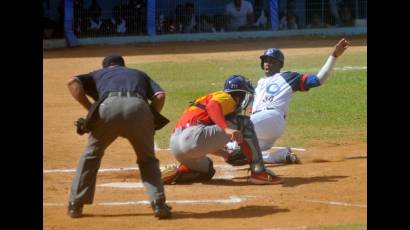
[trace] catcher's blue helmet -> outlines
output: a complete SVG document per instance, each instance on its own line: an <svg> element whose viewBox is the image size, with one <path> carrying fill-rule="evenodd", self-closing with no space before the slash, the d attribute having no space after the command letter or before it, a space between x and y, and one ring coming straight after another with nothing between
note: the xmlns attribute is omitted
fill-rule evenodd
<svg viewBox="0 0 410 230"><path fill-rule="evenodd" d="M283 68L284 64L284 56L282 52L279 49L275 48L270 48L266 50L263 55L260 56L261 62L261 67L263 70L263 63L265 59L265 58L270 57L275 59L279 61L282 65Z"/></svg>
<svg viewBox="0 0 410 230"><path fill-rule="evenodd" d="M249 80L243 76L239 75L232 75L225 81L224 88L224 92L236 94L242 92L242 94L240 94L240 106L242 109L246 109L247 105L248 106L252 99L254 92L254 88Z"/></svg>
<svg viewBox="0 0 410 230"><path fill-rule="evenodd" d="M239 75L231 75L225 82L224 87L224 91L227 92L231 92L240 91L253 94L254 93L254 89L251 83L248 79L243 76Z"/></svg>

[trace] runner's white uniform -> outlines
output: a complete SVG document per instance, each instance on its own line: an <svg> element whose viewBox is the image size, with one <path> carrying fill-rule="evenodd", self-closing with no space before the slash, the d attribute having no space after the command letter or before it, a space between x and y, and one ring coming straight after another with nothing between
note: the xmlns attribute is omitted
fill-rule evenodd
<svg viewBox="0 0 410 230"><path fill-rule="evenodd" d="M310 88L304 88L305 82L308 77L312 78L317 76L302 74L304 75L294 72L283 72L281 73L277 73L270 77L263 77L258 82L255 91L255 96L252 108L252 112L251 119L255 127L260 147L263 152L263 156L265 161L271 157L271 153L264 151L270 149L278 138L283 134L285 127L285 119L288 109L289 104L295 92L309 90ZM287 152L287 149L281 149L277 151Z"/></svg>
<svg viewBox="0 0 410 230"><path fill-rule="evenodd" d="M263 77L259 80L255 89L255 95L252 110L251 119L255 127L255 129L264 160L267 163L283 162L285 154L289 151L286 149L280 149L273 153L266 151L273 147L276 140L283 134L285 126L285 120L289 104L295 92L300 91L307 91L311 88L319 86L327 79L331 72L337 58L330 56L324 66L322 67L317 76L315 75L305 73L301 74L296 72L285 72L277 73L272 76L267 77Z"/></svg>
<svg viewBox="0 0 410 230"><path fill-rule="evenodd" d="M252 109L252 114L250 117L254 125L255 130L262 153L264 163L282 163L286 162L286 156L288 153L288 148L280 149L272 153L268 151L274 144L277 139L283 134L285 127L285 122L286 114L288 110L288 106L295 92L300 91L307 91L312 88L319 86L326 81L334 67L336 60L337 59L330 55L326 62L317 75L309 74L305 73L303 74L288 71L274 74L273 76L263 77L259 80L255 89L255 94ZM226 147L231 150L240 148L236 142L229 142Z"/></svg>

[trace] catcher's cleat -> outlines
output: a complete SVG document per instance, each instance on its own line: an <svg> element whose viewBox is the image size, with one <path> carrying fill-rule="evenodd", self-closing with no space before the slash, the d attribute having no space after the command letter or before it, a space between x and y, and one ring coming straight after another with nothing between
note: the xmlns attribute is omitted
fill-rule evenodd
<svg viewBox="0 0 410 230"><path fill-rule="evenodd" d="M277 176L271 171L267 169L263 172L259 173L251 172L251 176L248 179L248 183L260 185L266 185L271 184L271 185L284 183L283 182L283 178Z"/></svg>
<svg viewBox="0 0 410 230"><path fill-rule="evenodd" d="M180 173L178 169L179 167L175 165L167 165L169 166L164 166L166 167L162 170L161 171L161 177L164 184L169 185L174 184L176 183L176 179L179 177Z"/></svg>
<svg viewBox="0 0 410 230"><path fill-rule="evenodd" d="M78 203L73 202L69 202L68 206L67 215L71 217L72 218L78 218L82 216L83 205Z"/></svg>
<svg viewBox="0 0 410 230"><path fill-rule="evenodd" d="M298 156L294 153L292 152L291 148L288 147L288 152L285 157L286 157L286 159L285 163L288 164L302 164L302 162Z"/></svg>
<svg viewBox="0 0 410 230"><path fill-rule="evenodd" d="M207 172L200 172L193 170L189 168L185 165L181 164L178 166L175 165L167 166L162 170L161 171L161 176L163 183L167 185L180 184L186 184L198 182L205 182L211 180L215 173L215 169L214 171L212 160L210 164L209 171Z"/></svg>

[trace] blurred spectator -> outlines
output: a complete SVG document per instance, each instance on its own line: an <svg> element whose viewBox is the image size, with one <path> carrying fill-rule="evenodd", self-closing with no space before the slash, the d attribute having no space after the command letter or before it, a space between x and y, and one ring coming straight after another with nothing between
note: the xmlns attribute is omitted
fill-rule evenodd
<svg viewBox="0 0 410 230"><path fill-rule="evenodd" d="M181 32L183 31L183 26L185 19L185 10L183 5L182 4L178 4L176 7L175 12L175 20L176 32L180 33Z"/></svg>
<svg viewBox="0 0 410 230"><path fill-rule="evenodd" d="M115 33L124 34L127 30L126 21L124 16L125 14L125 7L127 6L121 4L119 4L113 7L113 15L111 18L112 29Z"/></svg>
<svg viewBox="0 0 410 230"><path fill-rule="evenodd" d="M59 38L64 38L64 1L62 0L57 0L53 1L47 0L43 0L42 3L42 12L43 34L43 39L49 39L56 38L61 39ZM51 2L55 3L54 4L54 8L52 3Z"/></svg>
<svg viewBox="0 0 410 230"><path fill-rule="evenodd" d="M297 8L296 1L294 0L289 0L287 3L287 15L292 15L294 16L296 21L294 22L297 24L299 24L299 19L297 15Z"/></svg>
<svg viewBox="0 0 410 230"><path fill-rule="evenodd" d="M320 16L318 16L320 15L316 13L312 15L311 23L307 25L307 28L326 28L331 27L327 24L323 23Z"/></svg>
<svg viewBox="0 0 410 230"><path fill-rule="evenodd" d="M298 29L298 18L296 14L296 3L294 0L290 0L287 2L286 11L287 12L281 12L280 16L279 29L280 30Z"/></svg>
<svg viewBox="0 0 410 230"><path fill-rule="evenodd" d="M296 16L292 14L289 14L287 17L287 29L289 30L298 29L298 26Z"/></svg>
<svg viewBox="0 0 410 230"><path fill-rule="evenodd" d="M227 4L225 8L225 12L227 16L228 22L228 30L233 31L244 30L248 30L252 29L252 25L254 22L254 14L253 7L251 3L245 0L233 0L233 1Z"/></svg>
<svg viewBox="0 0 410 230"><path fill-rule="evenodd" d="M213 21L214 27L217 33L218 32L225 32L227 27L227 23L226 15L222 15L216 14L215 16L214 14Z"/></svg>
<svg viewBox="0 0 410 230"><path fill-rule="evenodd" d="M161 17L159 18L163 18L159 20L161 20L162 21L159 33L161 34L176 33L181 33L182 31L182 24L177 24L176 19L175 17L171 17L165 18L166 17Z"/></svg>
<svg viewBox="0 0 410 230"><path fill-rule="evenodd" d="M270 21L270 16L269 11L265 8L264 3L264 1L260 0L256 0L254 1L255 3L255 15L257 18L255 23L253 24L259 29L267 29L268 25L268 24Z"/></svg>
<svg viewBox="0 0 410 230"><path fill-rule="evenodd" d="M146 33L146 0L129 0L126 9L126 18L125 18L127 26L129 32L134 33L143 34L141 33Z"/></svg>
<svg viewBox="0 0 410 230"><path fill-rule="evenodd" d="M94 33L99 33L103 22L101 16L96 13L95 13L90 16L88 20L88 31Z"/></svg>
<svg viewBox="0 0 410 230"><path fill-rule="evenodd" d="M125 19L121 18L111 18L111 22L113 26L113 29L115 33L123 34L126 33L127 30L126 23Z"/></svg>
<svg viewBox="0 0 410 230"><path fill-rule="evenodd" d="M45 39L49 39L53 37L55 28L55 22L51 20L51 19L47 17L43 17L43 38Z"/></svg>
<svg viewBox="0 0 410 230"><path fill-rule="evenodd" d="M265 29L267 28L268 18L266 16L265 11L261 11L260 15L254 24L257 27L261 29Z"/></svg>
<svg viewBox="0 0 410 230"><path fill-rule="evenodd" d="M198 21L197 17L195 15L194 3L186 3L185 6L184 10L183 25L183 31L181 32L188 33L193 33L197 31L197 27Z"/></svg>
<svg viewBox="0 0 410 230"><path fill-rule="evenodd" d="M50 12L49 14L50 8L50 4L49 0L43 0L43 6L42 10L43 14L43 38L46 39L52 38L55 28L55 23L54 21L50 19Z"/></svg>
<svg viewBox="0 0 410 230"><path fill-rule="evenodd" d="M101 8L97 1L98 0L92 0L92 2L88 9L88 14L92 17L97 18L101 16Z"/></svg>
<svg viewBox="0 0 410 230"><path fill-rule="evenodd" d="M341 24L341 19L339 13L339 9L340 7L343 2L343 0L329 0L329 8L332 15L335 19L335 22L336 26L340 26Z"/></svg>
<svg viewBox="0 0 410 230"><path fill-rule="evenodd" d="M64 0L59 0L57 7L58 17L56 24L55 30L54 32L54 36L59 38L63 38L64 36Z"/></svg>
<svg viewBox="0 0 410 230"><path fill-rule="evenodd" d="M84 8L84 1L82 0L74 0L73 6L74 14L74 31L75 31L77 35L81 35L81 33L85 32L87 28L87 21L85 17L86 17L86 11Z"/></svg>
<svg viewBox="0 0 410 230"><path fill-rule="evenodd" d="M282 17L282 18L279 25L279 30L289 30L298 29L298 25L296 21L296 16L292 14L288 14L287 16Z"/></svg>
<svg viewBox="0 0 410 230"><path fill-rule="evenodd" d="M210 17L205 15L201 15L199 19L199 25L198 32L217 32L214 26L213 25L212 19Z"/></svg>
<svg viewBox="0 0 410 230"><path fill-rule="evenodd" d="M352 10L347 6L343 6L341 9L340 16L341 22L341 26L345 27L354 26L354 18L352 14Z"/></svg>
<svg viewBox="0 0 410 230"><path fill-rule="evenodd" d="M98 0L92 0L92 1L91 5L87 8L86 13L88 17L87 18L87 32L91 32L94 36L95 35L99 34L100 30L101 27L103 22L101 16L101 8L97 1Z"/></svg>

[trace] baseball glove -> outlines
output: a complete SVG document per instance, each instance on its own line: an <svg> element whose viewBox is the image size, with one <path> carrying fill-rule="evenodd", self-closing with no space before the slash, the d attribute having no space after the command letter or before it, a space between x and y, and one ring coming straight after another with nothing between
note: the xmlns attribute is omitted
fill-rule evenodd
<svg viewBox="0 0 410 230"><path fill-rule="evenodd" d="M249 164L249 163L246 157L240 149L234 149L230 154L227 160L225 161L229 164L233 166L240 166Z"/></svg>
<svg viewBox="0 0 410 230"><path fill-rule="evenodd" d="M80 135L84 135L82 134L87 133L90 131L87 128L86 121L87 120L83 118L79 118L78 120L74 122L74 124L76 127L76 132Z"/></svg>

